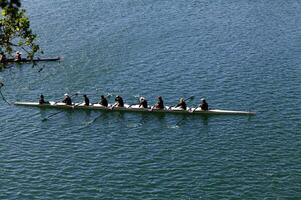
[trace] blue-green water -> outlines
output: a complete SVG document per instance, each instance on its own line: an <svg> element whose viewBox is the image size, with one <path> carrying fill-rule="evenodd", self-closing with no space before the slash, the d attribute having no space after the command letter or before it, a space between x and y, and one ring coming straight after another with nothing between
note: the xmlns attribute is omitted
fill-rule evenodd
<svg viewBox="0 0 301 200"><path fill-rule="evenodd" d="M300 111L301 77L301 3L295 0L253 1L244 0L238 1L180 0L176 1L124 0L83 1L51 0L29 0L23 2L46 57L63 56L64 60L58 63L41 63L33 68L29 65L16 66L0 72L0 79L6 84L2 91L10 102L18 100L35 101L42 92L48 100L60 100L65 92L72 93L79 92L88 94L92 102L98 101L100 95L109 93L122 95L127 103L136 102L135 96L142 95L148 98L151 104L155 103L157 95L163 95L166 104L173 104L181 97L197 96L189 105L196 105L201 97L206 97L211 108L257 111L256 117L233 116L218 116L212 117L169 115L151 115L128 113L108 113L77 111L63 112L42 123L42 119L57 111L9 106L1 100L0 109L0 199L7 199L297 199L301 199L301 116ZM80 96L74 101L83 101ZM98 117L95 122L89 123Z"/></svg>

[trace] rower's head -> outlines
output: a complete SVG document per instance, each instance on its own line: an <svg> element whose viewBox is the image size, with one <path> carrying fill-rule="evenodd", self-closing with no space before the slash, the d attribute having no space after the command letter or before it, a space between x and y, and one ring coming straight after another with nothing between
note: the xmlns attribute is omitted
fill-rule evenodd
<svg viewBox="0 0 301 200"><path fill-rule="evenodd" d="M101 98L104 99L104 95L101 95Z"/></svg>
<svg viewBox="0 0 301 200"><path fill-rule="evenodd" d="M184 99L182 98L180 98L180 102L184 102Z"/></svg>
<svg viewBox="0 0 301 200"><path fill-rule="evenodd" d="M157 99L162 100L162 97L160 96L157 97L159 98Z"/></svg>
<svg viewBox="0 0 301 200"><path fill-rule="evenodd" d="M145 98L144 97L140 97L140 102L145 100Z"/></svg>
<svg viewBox="0 0 301 200"><path fill-rule="evenodd" d="M18 51L15 53L21 55L23 54L19 51Z"/></svg>
<svg viewBox="0 0 301 200"><path fill-rule="evenodd" d="M85 94L82 96L86 98L88 96Z"/></svg>
<svg viewBox="0 0 301 200"><path fill-rule="evenodd" d="M41 93L40 98L43 99L44 99L44 97Z"/></svg>
<svg viewBox="0 0 301 200"><path fill-rule="evenodd" d="M206 102L205 98L203 98L202 97L201 102Z"/></svg>
<svg viewBox="0 0 301 200"><path fill-rule="evenodd" d="M65 93L64 96L67 97L69 96L68 93Z"/></svg>

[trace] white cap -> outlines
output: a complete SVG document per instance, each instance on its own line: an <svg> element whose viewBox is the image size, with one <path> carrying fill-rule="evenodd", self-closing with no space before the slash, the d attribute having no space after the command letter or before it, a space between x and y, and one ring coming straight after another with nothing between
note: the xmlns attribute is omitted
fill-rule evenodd
<svg viewBox="0 0 301 200"><path fill-rule="evenodd" d="M145 98L144 97L140 97L140 101L145 100Z"/></svg>
<svg viewBox="0 0 301 200"><path fill-rule="evenodd" d="M16 54L23 54L19 51L17 51Z"/></svg>
<svg viewBox="0 0 301 200"><path fill-rule="evenodd" d="M64 96L68 96L68 93L65 93Z"/></svg>
<svg viewBox="0 0 301 200"><path fill-rule="evenodd" d="M205 101L205 98L201 98L201 101Z"/></svg>

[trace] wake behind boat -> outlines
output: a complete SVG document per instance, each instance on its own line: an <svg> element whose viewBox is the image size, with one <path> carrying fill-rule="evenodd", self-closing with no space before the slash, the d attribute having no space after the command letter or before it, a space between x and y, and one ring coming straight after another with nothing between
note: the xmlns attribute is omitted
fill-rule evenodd
<svg viewBox="0 0 301 200"><path fill-rule="evenodd" d="M85 105L85 103L74 103L71 105L67 105L66 103L50 101L50 102L45 104L41 104L38 102L15 102L14 104L17 106L24 106L44 108L70 109L77 110L98 110L112 112L116 111L125 112L130 112L153 113L171 113L176 114L199 115L255 115L255 112L243 111L228 110L216 109L203 110L200 108L187 107L187 110L184 110L178 107L169 107L167 106L163 109L157 109L149 107L147 108L143 108L138 105L134 105L124 104L124 107L114 107L111 103L106 107L100 104L89 104L89 106Z"/></svg>

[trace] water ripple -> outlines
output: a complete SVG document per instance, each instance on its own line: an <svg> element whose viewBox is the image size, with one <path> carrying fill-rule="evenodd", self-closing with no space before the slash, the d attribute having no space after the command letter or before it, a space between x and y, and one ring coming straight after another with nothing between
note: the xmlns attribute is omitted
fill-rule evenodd
<svg viewBox="0 0 301 200"><path fill-rule="evenodd" d="M128 103L137 102L136 96L142 95L148 98L150 104L154 104L158 95L163 96L166 104L173 105L182 97L196 96L194 100L188 102L189 106L198 104L201 97L206 97L211 108L257 111L256 117L226 116L209 116L151 115L128 113L109 113L77 111L63 112L44 122L41 120L57 111L10 106L0 101L0 171L1 199L208 199L295 199L301 196L300 186L300 110L301 76L300 63L300 5L295 1L290 2L208 1L97 1L83 2L34 0L23 2L31 19L33 29L38 33L40 42L47 56L64 56L63 62L39 64L33 68L29 65L15 66L0 71L0 78L5 84L1 91L9 101L36 101L42 92L48 100L61 100L65 92L72 94L79 92L88 94L92 102L96 102L102 94L121 94ZM73 101L83 101L80 94Z"/></svg>

